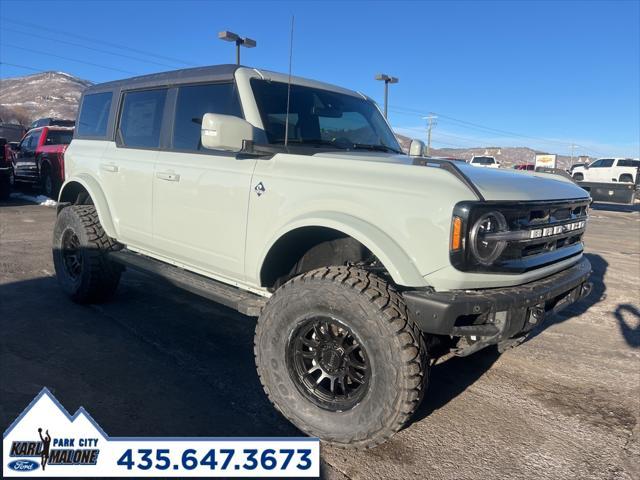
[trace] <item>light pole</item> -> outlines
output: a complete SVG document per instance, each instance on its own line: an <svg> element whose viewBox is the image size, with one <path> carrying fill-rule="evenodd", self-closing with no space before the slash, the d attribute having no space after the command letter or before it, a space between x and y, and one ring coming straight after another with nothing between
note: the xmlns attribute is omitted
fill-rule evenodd
<svg viewBox="0 0 640 480"><path fill-rule="evenodd" d="M385 85L384 94L384 115L386 119L388 115L388 86L391 82L391 84L398 83L399 79L396 77L389 76L385 74L376 74L375 79L380 81L384 81Z"/></svg>
<svg viewBox="0 0 640 480"><path fill-rule="evenodd" d="M218 33L218 38L225 41L234 42L236 45L236 62L239 66L240 62L240 47L243 46L247 48L253 48L257 45L256 41L247 37L241 37L237 34L229 31L223 31Z"/></svg>

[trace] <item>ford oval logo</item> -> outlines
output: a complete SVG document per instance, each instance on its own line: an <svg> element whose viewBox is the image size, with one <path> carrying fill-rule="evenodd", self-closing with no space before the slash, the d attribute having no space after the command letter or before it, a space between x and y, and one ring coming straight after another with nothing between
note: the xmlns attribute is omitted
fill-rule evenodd
<svg viewBox="0 0 640 480"><path fill-rule="evenodd" d="M30 460L16 460L9 463L8 466L11 470L18 471L32 471L36 470L39 466L37 462Z"/></svg>

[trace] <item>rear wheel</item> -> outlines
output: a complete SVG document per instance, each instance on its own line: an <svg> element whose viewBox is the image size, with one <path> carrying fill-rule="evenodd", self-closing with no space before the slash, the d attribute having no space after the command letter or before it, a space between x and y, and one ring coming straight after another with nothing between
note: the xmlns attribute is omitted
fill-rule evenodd
<svg viewBox="0 0 640 480"><path fill-rule="evenodd" d="M41 179L41 185L42 191L44 195L50 198L56 199L58 194L59 188L59 182L55 179L53 175L50 167L44 167L42 172Z"/></svg>
<svg viewBox="0 0 640 480"><path fill-rule="evenodd" d="M633 176L630 174L622 174L619 178L619 182L624 182L633 183Z"/></svg>
<svg viewBox="0 0 640 480"><path fill-rule="evenodd" d="M87 303L104 301L111 297L117 288L120 279L122 268L108 259L107 254L119 245L102 230L94 205L75 205L63 209L58 216L54 229L53 242L53 258L58 282L66 293L75 301L79 303Z"/></svg>
<svg viewBox="0 0 640 480"><path fill-rule="evenodd" d="M577 181L583 181L584 179L584 175L581 173L575 173L573 176L573 178Z"/></svg>
<svg viewBox="0 0 640 480"><path fill-rule="evenodd" d="M266 393L279 411L305 433L345 447L372 447L385 441L407 422L421 401L427 383L428 365L426 348L420 331L407 316L407 309L400 295L382 279L368 272L352 267L325 267L301 275L284 284L270 299L257 324L255 342L255 353L258 372Z"/></svg>

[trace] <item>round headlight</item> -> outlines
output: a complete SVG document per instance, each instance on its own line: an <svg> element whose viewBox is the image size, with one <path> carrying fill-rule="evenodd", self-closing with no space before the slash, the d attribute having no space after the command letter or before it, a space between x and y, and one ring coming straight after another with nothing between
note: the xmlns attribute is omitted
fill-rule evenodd
<svg viewBox="0 0 640 480"><path fill-rule="evenodd" d="M489 212L481 216L474 224L470 233L470 246L471 252L476 261L483 265L491 265L502 253L506 246L506 241L487 238L490 234L507 231L508 226L505 217L499 212Z"/></svg>

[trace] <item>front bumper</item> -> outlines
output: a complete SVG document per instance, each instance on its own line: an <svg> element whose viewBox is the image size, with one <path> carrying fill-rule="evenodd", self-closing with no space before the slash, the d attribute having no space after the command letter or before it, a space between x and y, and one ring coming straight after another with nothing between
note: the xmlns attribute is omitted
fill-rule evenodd
<svg viewBox="0 0 640 480"><path fill-rule="evenodd" d="M588 281L591 271L591 264L584 256L578 263L560 272L536 281L513 287L478 290L455 291L430 293L426 291L414 290L403 293L411 316L424 333L469 338L474 347L464 351L465 355L491 344L498 344L523 336L544 320L545 315L559 311L590 293L593 285Z"/></svg>

